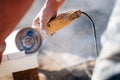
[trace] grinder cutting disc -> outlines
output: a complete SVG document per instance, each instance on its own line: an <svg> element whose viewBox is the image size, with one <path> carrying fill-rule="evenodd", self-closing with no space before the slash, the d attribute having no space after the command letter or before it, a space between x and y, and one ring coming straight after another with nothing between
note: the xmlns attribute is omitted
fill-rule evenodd
<svg viewBox="0 0 120 80"><path fill-rule="evenodd" d="M18 32L15 38L15 42L17 47L20 51L25 51L26 54L33 53L37 51L40 47L42 43L42 37L38 31L33 28L29 27L25 27L27 28L24 28Z"/></svg>

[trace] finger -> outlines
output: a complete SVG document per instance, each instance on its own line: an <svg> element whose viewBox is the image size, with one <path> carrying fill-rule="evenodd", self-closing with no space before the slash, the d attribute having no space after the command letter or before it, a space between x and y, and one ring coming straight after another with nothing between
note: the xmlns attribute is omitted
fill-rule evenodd
<svg viewBox="0 0 120 80"><path fill-rule="evenodd" d="M39 19L40 18L35 18L37 19L33 20L32 27L39 27L40 26Z"/></svg>
<svg viewBox="0 0 120 80"><path fill-rule="evenodd" d="M51 16L46 16L48 17L45 16L41 18L43 19L40 21L40 26L42 29L43 30L48 34L49 32L48 31L48 27L47 29L48 25L47 25L49 21L51 18Z"/></svg>
<svg viewBox="0 0 120 80"><path fill-rule="evenodd" d="M40 24L40 28L41 27L43 32L46 34L49 34L46 32L48 32L46 24L48 23L44 22Z"/></svg>

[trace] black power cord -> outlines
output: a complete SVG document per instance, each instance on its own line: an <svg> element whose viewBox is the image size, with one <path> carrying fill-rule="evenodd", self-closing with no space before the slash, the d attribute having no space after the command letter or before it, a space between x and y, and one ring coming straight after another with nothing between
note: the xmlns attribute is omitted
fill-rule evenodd
<svg viewBox="0 0 120 80"><path fill-rule="evenodd" d="M94 37L94 43L95 47L96 59L98 56L98 50L97 41L96 30L94 22L90 16L86 13L84 12L80 12L83 14L88 17L92 24L93 35Z"/></svg>

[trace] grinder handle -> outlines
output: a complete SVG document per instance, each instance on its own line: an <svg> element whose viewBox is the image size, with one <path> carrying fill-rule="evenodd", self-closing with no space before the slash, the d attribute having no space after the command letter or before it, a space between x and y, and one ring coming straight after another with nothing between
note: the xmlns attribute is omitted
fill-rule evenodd
<svg viewBox="0 0 120 80"><path fill-rule="evenodd" d="M53 34L60 29L64 27L73 21L77 19L81 16L81 11L79 10L75 10L77 11L70 11L63 13L59 15L55 18L51 20L50 21L47 26L48 26L47 29L49 34Z"/></svg>

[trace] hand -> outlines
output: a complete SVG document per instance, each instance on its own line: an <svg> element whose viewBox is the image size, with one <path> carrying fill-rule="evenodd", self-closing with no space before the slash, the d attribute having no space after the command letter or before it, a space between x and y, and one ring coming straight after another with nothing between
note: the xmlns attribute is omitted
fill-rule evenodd
<svg viewBox="0 0 120 80"><path fill-rule="evenodd" d="M46 0L46 2L41 10L38 14L37 16L33 21L33 25L32 26L36 28L39 32L41 29L43 33L44 32L50 35L52 34L49 34L49 31L47 29L48 26L47 25L51 18L55 17L57 13L57 11L64 2L64 0Z"/></svg>
<svg viewBox="0 0 120 80"><path fill-rule="evenodd" d="M36 18L35 18L33 22L33 26L38 29L40 30L38 31L42 30L48 34L50 33L48 31L47 28L48 27L47 24L50 20L50 19L56 16L57 12L58 11L54 11L49 8L43 8L39 13Z"/></svg>

